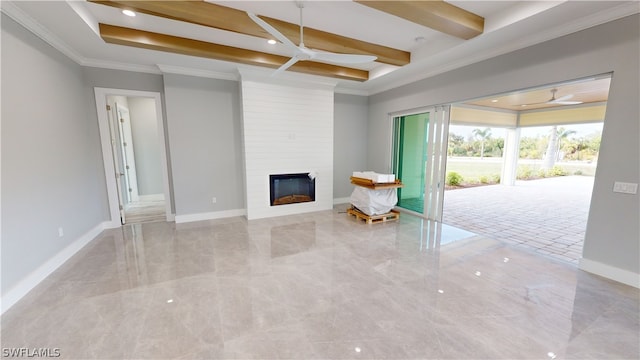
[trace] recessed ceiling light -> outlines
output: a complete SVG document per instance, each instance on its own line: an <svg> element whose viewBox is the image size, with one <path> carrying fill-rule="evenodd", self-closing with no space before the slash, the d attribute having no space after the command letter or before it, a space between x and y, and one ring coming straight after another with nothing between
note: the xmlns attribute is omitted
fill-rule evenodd
<svg viewBox="0 0 640 360"><path fill-rule="evenodd" d="M267 43L273 45L277 43L276 40L272 39L270 39L266 42L269 42Z"/></svg>
<svg viewBox="0 0 640 360"><path fill-rule="evenodd" d="M498 101L498 99L494 99L490 101L493 103L497 103Z"/></svg>
<svg viewBox="0 0 640 360"><path fill-rule="evenodd" d="M136 15L136 13L131 10L122 10L122 13L127 16L131 17L135 17Z"/></svg>

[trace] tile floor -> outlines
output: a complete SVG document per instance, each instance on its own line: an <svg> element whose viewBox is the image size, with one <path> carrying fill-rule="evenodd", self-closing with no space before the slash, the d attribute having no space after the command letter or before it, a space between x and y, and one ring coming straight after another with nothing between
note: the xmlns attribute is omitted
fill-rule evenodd
<svg viewBox="0 0 640 360"><path fill-rule="evenodd" d="M141 223L145 222L164 221L166 220L165 204L165 200L153 200L149 201L143 201L131 203L125 206L125 219L127 224Z"/></svg>
<svg viewBox="0 0 640 360"><path fill-rule="evenodd" d="M451 190L445 192L443 212L443 222L495 239L533 250L544 255L572 263L576 265L581 257L593 185L593 177L583 176L568 176L526 181L517 181L515 186L505 186L497 185Z"/></svg>
<svg viewBox="0 0 640 360"><path fill-rule="evenodd" d="M639 290L577 270L574 266L498 241L447 226L431 223L403 214L398 222L367 225L344 213L346 206L329 211L252 221L240 218L182 224L159 222L131 225L105 232L2 316L2 348L58 348L63 359L216 359L550 359L639 359Z"/></svg>

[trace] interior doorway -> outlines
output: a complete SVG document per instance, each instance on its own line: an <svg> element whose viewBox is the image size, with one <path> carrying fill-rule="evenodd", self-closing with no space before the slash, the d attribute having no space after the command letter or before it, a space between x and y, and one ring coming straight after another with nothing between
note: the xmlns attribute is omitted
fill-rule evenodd
<svg viewBox="0 0 640 360"><path fill-rule="evenodd" d="M106 177L110 211L113 226L134 223L154 221L173 221L168 175L168 171L161 101L159 93L115 89L96 88L95 92Z"/></svg>

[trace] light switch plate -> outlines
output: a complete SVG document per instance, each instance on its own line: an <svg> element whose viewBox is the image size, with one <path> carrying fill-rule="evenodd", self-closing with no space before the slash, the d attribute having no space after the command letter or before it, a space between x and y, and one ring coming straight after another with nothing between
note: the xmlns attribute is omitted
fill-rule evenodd
<svg viewBox="0 0 640 360"><path fill-rule="evenodd" d="M614 182L613 192L629 194L637 194L638 184L636 183L631 183L621 182L615 181L617 182Z"/></svg>

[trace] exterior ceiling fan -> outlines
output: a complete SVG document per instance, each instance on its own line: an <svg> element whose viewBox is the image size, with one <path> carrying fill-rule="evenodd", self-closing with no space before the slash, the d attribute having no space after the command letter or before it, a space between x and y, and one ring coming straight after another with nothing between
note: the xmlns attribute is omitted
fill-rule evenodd
<svg viewBox="0 0 640 360"><path fill-rule="evenodd" d="M344 54L316 51L308 48L304 45L303 36L303 11L304 5L302 1L296 1L297 5L300 10L300 44L296 45L276 29L256 15L252 13L247 12L248 16L257 24L293 51L293 55L291 59L277 69L272 75L273 76L284 71L299 61L312 60L317 60L340 64L361 64L375 61L378 57L370 55Z"/></svg>
<svg viewBox="0 0 640 360"><path fill-rule="evenodd" d="M569 94L558 98L556 98L556 92L559 90L555 88L550 90L552 94L552 98L547 101L538 103L526 104L522 105L524 106L535 105L547 104L568 105L573 105L580 104L583 102L581 101L567 101L573 97L573 94Z"/></svg>

